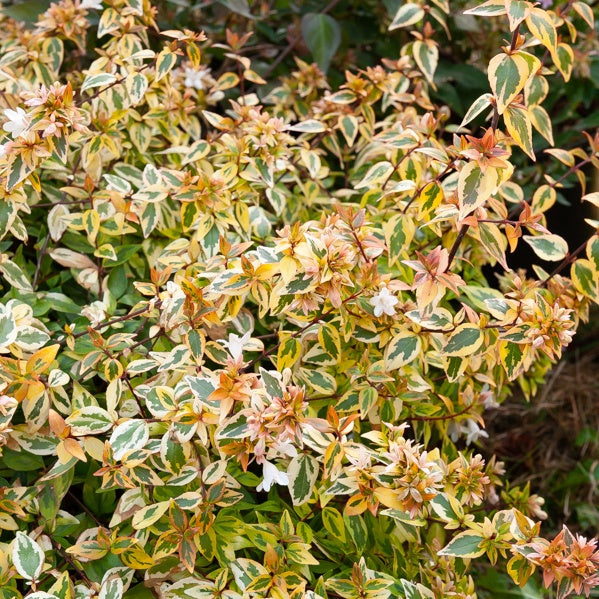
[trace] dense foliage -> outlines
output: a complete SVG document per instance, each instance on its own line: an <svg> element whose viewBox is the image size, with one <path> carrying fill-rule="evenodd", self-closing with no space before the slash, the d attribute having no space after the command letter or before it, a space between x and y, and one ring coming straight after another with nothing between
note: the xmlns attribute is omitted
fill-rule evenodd
<svg viewBox="0 0 599 599"><path fill-rule="evenodd" d="M486 30L485 48L470 48L472 63L487 69L486 89L456 117L443 103L436 67L455 24L447 0L406 3L376 16L403 43L400 53L361 70L324 75L342 42L332 3L321 12L306 13L278 59L266 54L253 66L250 4L232 1L235 31L209 21L195 29L158 27L161 11L145 0L59 0L26 27L2 15L0 74L4 138L0 151L0 216L2 295L0 306L0 597L4 599L135 598L475 598L474 557L500 564L521 587L537 569L559 597L588 592L599 583L597 544L565 529L550 541L540 534L543 499L506 481L502 464L477 452L486 410L496 410L516 385L530 398L599 297L599 221L586 218L586 240L576 249L547 229L546 215L563 187L577 181L589 206L599 207L599 194L585 189L588 170L599 167L599 134L581 134L576 146L554 147L561 108L545 109L550 87L563 89L572 76L588 78L594 47L594 10L584 2L486 1L458 16ZM525 243L540 260L530 272L511 270L510 253ZM296 58L294 72L270 79L301 42L320 64ZM455 56L469 54L463 38ZM530 165L543 155L543 173Z"/></svg>

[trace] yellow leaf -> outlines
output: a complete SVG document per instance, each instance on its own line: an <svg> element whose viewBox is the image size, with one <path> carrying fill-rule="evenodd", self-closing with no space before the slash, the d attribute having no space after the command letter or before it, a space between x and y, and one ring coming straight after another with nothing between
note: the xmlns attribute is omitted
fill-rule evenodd
<svg viewBox="0 0 599 599"><path fill-rule="evenodd" d="M119 555L125 565L133 569L145 570L153 566L154 560L140 547L135 545Z"/></svg>
<svg viewBox="0 0 599 599"><path fill-rule="evenodd" d="M277 357L277 368L280 372L285 368L293 366L298 360L301 354L301 344L297 338L289 337L283 341L279 347Z"/></svg>
<svg viewBox="0 0 599 599"><path fill-rule="evenodd" d="M554 56L557 51L557 33L551 17L546 11L540 8L531 8L526 19L526 24L533 36L539 40L550 52Z"/></svg>
<svg viewBox="0 0 599 599"><path fill-rule="evenodd" d="M532 125L526 108L512 105L507 107L503 115L505 124L508 132L516 144L534 160L536 159L532 145Z"/></svg>
<svg viewBox="0 0 599 599"><path fill-rule="evenodd" d="M30 374L41 374L45 372L56 358L60 346L59 344L55 344L43 348L34 353L27 362L26 367L26 372Z"/></svg>

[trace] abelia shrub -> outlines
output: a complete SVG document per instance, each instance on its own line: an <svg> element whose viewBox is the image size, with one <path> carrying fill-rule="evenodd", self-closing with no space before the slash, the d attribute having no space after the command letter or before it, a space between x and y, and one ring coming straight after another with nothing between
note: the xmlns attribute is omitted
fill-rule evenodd
<svg viewBox="0 0 599 599"><path fill-rule="evenodd" d="M250 32L208 37L201 29L159 30L149 0L59 0L28 29L3 16L0 63L4 133L0 161L0 216L2 295L0 306L0 597L5 599L140 598L476 598L474 559L504 568L520 587L538 570L559 597L588 592L599 583L597 544L564 530L552 540L541 537L542 498L507 483L502 463L482 456L486 410L496 410L517 385L530 399L599 296L599 221L587 219L588 240L576 249L548 229L546 216L563 186L578 180L585 201L599 207L599 194L585 189L587 169L599 167L599 134L587 133L578 147L553 148L552 114L543 106L550 85L565 85L589 45L576 46L595 21L587 3L488 0L466 12L505 31L511 41L496 49L488 65L488 90L472 104L461 123L429 96L450 16L448 1L402 3L388 29L413 32L400 55L351 73L335 88L318 66L297 58L295 71L274 82L253 69ZM530 272L510 269L511 253L524 242L540 259ZM536 157L544 160L546 174L531 187L518 173Z"/></svg>

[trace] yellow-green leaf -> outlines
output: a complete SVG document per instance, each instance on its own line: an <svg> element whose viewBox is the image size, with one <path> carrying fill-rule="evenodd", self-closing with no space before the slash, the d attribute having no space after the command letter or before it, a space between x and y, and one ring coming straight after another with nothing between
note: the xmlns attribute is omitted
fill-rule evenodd
<svg viewBox="0 0 599 599"><path fill-rule="evenodd" d="M501 340L499 343L499 349L501 362L510 381L515 379L520 375L523 370L523 366L526 350L526 346L521 344L505 340Z"/></svg>
<svg viewBox="0 0 599 599"><path fill-rule="evenodd" d="M160 519L167 511L170 505L170 501L163 501L161 502L147 506L137 511L134 515L132 521L132 525L136 530L140 530L149 527Z"/></svg>
<svg viewBox="0 0 599 599"><path fill-rule="evenodd" d="M489 167L483 172L477 162L473 161L466 164L460 171L458 181L459 218L463 219L471 213L477 208L483 205L495 190L498 184L498 175L496 169Z"/></svg>
<svg viewBox="0 0 599 599"><path fill-rule="evenodd" d="M413 43L413 55L416 63L429 82L434 86L433 82L434 74L438 65L439 53L437 44L431 41L420 41L418 40Z"/></svg>
<svg viewBox="0 0 599 599"><path fill-rule="evenodd" d="M299 340L293 337L289 337L280 344L277 355L277 368L280 372L285 368L291 367L299 360L301 353L301 344Z"/></svg>
<svg viewBox="0 0 599 599"><path fill-rule="evenodd" d="M438 553L439 555L448 556L452 556L464 558L473 558L484 554L485 550L479 548L480 543L484 540L483 536L472 531L465 531L456 536L442 549Z"/></svg>
<svg viewBox="0 0 599 599"><path fill-rule="evenodd" d="M413 361L418 355L421 349L421 342L419 336L411 332L407 331L399 334L392 338L386 347L384 361L385 359L385 367L387 371L395 370Z"/></svg>
<svg viewBox="0 0 599 599"><path fill-rule="evenodd" d="M550 14L541 8L531 8L526 19L526 24L533 36L537 38L550 52L553 56L557 50L557 33Z"/></svg>
<svg viewBox="0 0 599 599"><path fill-rule="evenodd" d="M40 546L30 537L22 532L18 531L13 542L12 555L12 559L14 566L19 574L24 578L28 580L37 580L42 571L45 557L44 552Z"/></svg>
<svg viewBox="0 0 599 599"><path fill-rule="evenodd" d="M488 0L478 6L464 11L464 14L471 15L489 17L506 15L505 0Z"/></svg>
<svg viewBox="0 0 599 599"><path fill-rule="evenodd" d="M532 124L537 131L553 146L554 144L551 119L546 111L542 106L536 105L529 107L528 115Z"/></svg>
<svg viewBox="0 0 599 599"><path fill-rule="evenodd" d="M514 31L519 24L527 17L530 9L530 3L523 0L508 0L505 4L507 11L508 18L510 26L510 31Z"/></svg>
<svg viewBox="0 0 599 599"><path fill-rule="evenodd" d="M499 114L503 114L506 108L522 90L528 80L541 66L540 60L534 56L525 52L520 51L510 55L503 53L496 56L489 62L488 77L492 90L497 102L497 107Z"/></svg>
<svg viewBox="0 0 599 599"><path fill-rule="evenodd" d="M425 14L424 9L418 4L408 2L401 5L397 11L389 28L390 31L398 28L405 27L415 24L423 18Z"/></svg>
<svg viewBox="0 0 599 599"><path fill-rule="evenodd" d="M584 2L578 1L572 2L572 8L584 19L591 29L594 29L594 18L593 9L589 5Z"/></svg>
<svg viewBox="0 0 599 599"><path fill-rule="evenodd" d="M174 66L178 57L172 51L165 47L160 53L157 58L156 67L156 74L155 81L159 81L167 75Z"/></svg>
<svg viewBox="0 0 599 599"><path fill-rule="evenodd" d="M388 179L395 170L393 165L388 161L381 161L372 166L367 172L361 181L354 185L354 189L372 188L382 182L383 183Z"/></svg>
<svg viewBox="0 0 599 599"><path fill-rule="evenodd" d="M569 81L572 72L574 61L574 54L572 49L568 44L560 43L557 48L557 51L553 57L555 64L563 76L565 81Z"/></svg>
<svg viewBox="0 0 599 599"><path fill-rule="evenodd" d="M511 105L506 108L503 115L505 124L508 132L517 145L532 159L535 160L534 151L532 145L532 126L527 109L521 106Z"/></svg>
<svg viewBox="0 0 599 599"><path fill-rule="evenodd" d="M383 223L383 229L388 249L388 253L389 265L391 266L400 258L401 254L410 244L414 236L416 228L413 220L410 216L399 213L397 213Z"/></svg>
<svg viewBox="0 0 599 599"><path fill-rule="evenodd" d="M330 356L336 359L338 358L341 352L341 342L339 332L335 327L327 323L320 326L318 332L319 343Z"/></svg>
<svg viewBox="0 0 599 599"><path fill-rule="evenodd" d="M319 473L319 466L317 461L313 456L306 454L300 454L292 459L287 469L289 483L288 487L292 499L293 505L301 505L310 499Z"/></svg>
<svg viewBox="0 0 599 599"><path fill-rule="evenodd" d="M418 197L419 219L429 219L434 211L441 203L444 197L444 193L442 188L437 182L431 182L424 187Z"/></svg>
<svg viewBox="0 0 599 599"><path fill-rule="evenodd" d="M449 338L443 350L443 354L447 356L458 357L465 357L473 354L482 346L484 339L483 332L480 327L474 324L467 323L458 326Z"/></svg>

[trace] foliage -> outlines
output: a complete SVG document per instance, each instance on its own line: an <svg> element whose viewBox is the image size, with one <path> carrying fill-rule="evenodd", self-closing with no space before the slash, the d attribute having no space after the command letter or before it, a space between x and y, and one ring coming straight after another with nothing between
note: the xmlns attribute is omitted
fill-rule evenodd
<svg viewBox="0 0 599 599"><path fill-rule="evenodd" d="M530 195L521 188L519 169L540 154L533 128L553 147L552 116L544 107L550 84L563 85L588 47L581 32L594 27L593 9L582 1L552 7L516 0L490 0L466 12L512 37L489 58L488 87L457 120L431 99L443 36L449 33L449 4L441 0L400 4L388 20L389 30L406 36L400 57L346 75L334 91L320 67L296 58L296 71L274 83L245 53L251 34L231 31L210 40L203 30L158 28L157 11L147 0L59 0L27 29L3 15L0 67L6 133L0 157L3 298L0 304L0 530L0 597L42 599L146 597L475 598L471 559L501 560L512 579L523 588L537 567L560 597L588 591L599 583L597 543L563 530L553 541L541 537L542 500L525 488L507 486L502 464L471 449L484 436L484 411L498 407L517 383L530 398L594 303L599 303L599 222L589 219L589 240L575 249L547 229L546 214L569 179L579 181L586 201L599 206L598 192L586 192L585 166L599 167L599 134L586 135L585 146L545 150L558 163ZM339 24L324 11L303 15L301 31L316 60L326 69L342 39ZM553 271L536 264L533 275L509 269L509 253L524 241ZM251 24L252 15L246 2L222 2ZM499 272L498 283L487 281L488 266Z"/></svg>

